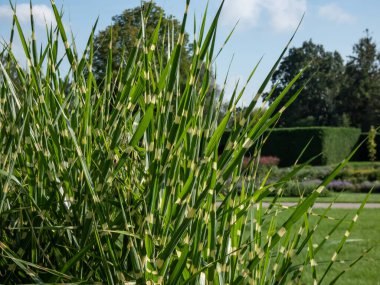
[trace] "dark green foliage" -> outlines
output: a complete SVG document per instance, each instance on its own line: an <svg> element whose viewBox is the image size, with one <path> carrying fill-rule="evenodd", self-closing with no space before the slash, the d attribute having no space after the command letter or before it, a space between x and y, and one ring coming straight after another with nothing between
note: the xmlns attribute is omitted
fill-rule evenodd
<svg viewBox="0 0 380 285"><path fill-rule="evenodd" d="M368 148L366 143L365 143L361 145L355 154L353 158L353 161L358 161L362 162L370 160L369 159L369 155ZM377 134L374 139L376 146L376 153L379 154L380 152L380 135L378 134ZM360 135L359 139L357 144L359 145L359 143L363 142L363 141L368 139L368 133L366 132Z"/></svg>
<svg viewBox="0 0 380 285"><path fill-rule="evenodd" d="M344 159L353 149L360 135L360 130L352 128L323 128L323 136L324 134L323 143L323 150L322 161L324 164L328 164L337 163Z"/></svg>
<svg viewBox="0 0 380 285"><path fill-rule="evenodd" d="M372 124L375 128L380 125L380 56L375 42L367 29L366 34L353 47L353 54L345 65L339 53L326 51L322 45L317 45L311 41L305 42L299 47L290 49L288 55L284 58L272 79L274 90L273 94L264 94L271 102L276 98L295 75L305 66L310 65L300 79L292 88L287 96L291 96L299 87L305 86L297 104L292 105L288 112L284 113L278 123L278 127L311 126L332 126L357 127L367 132Z"/></svg>
<svg viewBox="0 0 380 285"><path fill-rule="evenodd" d="M0 54L0 62L4 65L2 66L6 67L9 72L8 73L9 78L11 79L14 86L16 90L18 90L22 89L22 83L20 78L18 74L18 70L22 68L20 66L16 66L14 62L10 59L10 55L6 52L5 48ZM1 72L0 75L0 83L4 82L3 74Z"/></svg>
<svg viewBox="0 0 380 285"><path fill-rule="evenodd" d="M339 162L345 158L352 150L358 140L360 133L360 129L348 128L316 127L311 127L307 128L293 128L273 129L272 133L263 147L262 151L262 155L270 155L280 157L280 166L288 166L295 163L305 147L309 144L305 151L298 162L304 162L316 156L319 156L311 162L315 165L326 165Z"/></svg>
<svg viewBox="0 0 380 285"><path fill-rule="evenodd" d="M159 6L153 3L147 2L143 2L141 6L123 11L120 15L115 15L112 19L113 24L97 34L94 39L94 52L93 73L98 83L102 85L102 81L105 77L105 66L107 66L109 47L112 33L112 67L114 78L119 71L122 61L129 56L132 50L137 43L139 33L141 29L141 15L145 13L150 9L149 16L145 28L145 38L150 39L161 18L161 26L159 32L159 41L157 41L157 51L162 51L161 55L157 57L157 65L164 65L167 60L167 56L170 52L177 42L181 29L181 23L172 16L165 15L164 10ZM191 59L189 43L189 36L185 32L183 48L181 52L180 65L180 70L181 74L187 74L191 63ZM186 81L184 76L180 85L185 85ZM170 40L167 38L169 34Z"/></svg>
<svg viewBox="0 0 380 285"><path fill-rule="evenodd" d="M351 126L359 127L364 131L368 131L371 125L380 126L380 54L377 50L376 43L369 34L367 29L366 34L353 48L353 56L351 56L346 66L342 89L337 99L338 112L346 115L349 119Z"/></svg>
<svg viewBox="0 0 380 285"><path fill-rule="evenodd" d="M274 92L269 99L271 101L275 100L297 73L308 64L309 66L292 88L288 94L288 98L301 87L306 84L298 100L298 104L291 105L288 112L284 113L279 122L279 126L289 127L298 126L317 126L336 125L337 121L339 120L335 111L335 98L339 92L340 88L340 84L344 69L343 60L338 52L327 52L322 45L317 45L310 40L304 42L302 46L298 48L291 48L288 55L283 60L272 79L272 83L275 87Z"/></svg>

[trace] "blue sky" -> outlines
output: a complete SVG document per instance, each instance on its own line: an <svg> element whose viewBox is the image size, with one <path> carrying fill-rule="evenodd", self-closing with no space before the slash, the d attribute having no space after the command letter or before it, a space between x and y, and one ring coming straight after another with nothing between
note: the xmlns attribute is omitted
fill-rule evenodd
<svg viewBox="0 0 380 285"><path fill-rule="evenodd" d="M218 81L222 82L226 73L230 60L234 56L229 78L229 90L239 78L243 82L260 58L264 57L259 69L242 100L242 104L247 104L261 82L291 36L304 12L305 18L291 46L300 46L303 41L311 39L316 43L323 44L326 50L332 51L337 49L345 59L352 53L352 46L364 35L364 31L367 27L379 47L380 41L380 18L378 14L380 10L380 1L376 0L317 0L226 0L224 11L221 18L219 30L219 45L222 44L236 22L240 20L236 30L228 44L216 62ZM141 3L137 0L122 1L118 0L68 0L62 1L56 0L57 6L62 7L65 13L64 18L65 25L71 28L75 37L78 48L82 49L86 41L93 23L99 17L98 31L111 24L111 17L120 13L125 9L137 6ZM49 0L34 0L34 13L38 24L37 39L44 39L44 24L45 20L54 22ZM11 21L11 13L7 0L0 0L0 38L8 40ZM185 0L157 0L157 4L163 7L167 13L181 19L185 5ZM189 33L192 34L192 21L194 13L199 22L207 1L199 0L192 0L190 7ZM29 12L28 1L18 0L18 15L21 21L27 25L29 18ZM219 5L220 0L209 0L209 14L211 18ZM20 44L16 42L15 47L15 53L21 54Z"/></svg>

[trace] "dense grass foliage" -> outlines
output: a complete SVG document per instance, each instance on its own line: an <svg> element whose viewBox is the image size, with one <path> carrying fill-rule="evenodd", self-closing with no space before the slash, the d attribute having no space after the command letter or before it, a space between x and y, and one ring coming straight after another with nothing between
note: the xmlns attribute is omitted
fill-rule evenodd
<svg viewBox="0 0 380 285"><path fill-rule="evenodd" d="M149 8L145 13L135 47L121 62L117 76L112 71L112 47L111 43L102 89L98 86L92 70L94 32L90 35L84 55L78 54L74 41L69 38L55 4L51 1L58 28L47 28L47 45L38 50L35 38L26 39L18 19L14 16L14 27L20 37L28 64L25 69L20 66L8 44L2 54L9 60L0 66L0 278L2 283L86 283L98 281L113 285L129 281L141 284L281 284L302 278L304 268L309 268L315 282L323 281L335 262L357 217L346 227L347 234L341 237L329 264L322 272L317 269L318 254L327 240L322 241L314 248L313 234L324 219L328 209L311 228L308 217L313 214L311 207L322 191L348 160L341 162L284 221L277 219L284 209L274 206L264 209L260 201L271 193L281 194L281 187L303 167L297 165L292 172L272 183L257 183L258 162L265 131L272 127L287 107L295 100L302 88L294 93L289 101L281 101L298 76L290 84L264 112L252 112L278 64L278 60L233 131L222 154L218 157L218 145L232 114L244 91L235 89L224 117L219 125L217 116L224 94L224 87L219 95L211 81L211 67L219 50L214 47L220 8L208 28L204 16L199 29L194 25L192 65L186 74L179 74L179 68L189 0L187 4L178 41L167 50L156 49L158 42L172 39L168 28L168 38L158 38L160 22L150 38L144 34L144 24L149 16ZM243 156L253 146L255 150L249 167L242 169ZM212 96L209 110L202 110L207 96ZM19 85L11 79L12 67L16 69ZM187 79L184 90L179 88L180 77ZM68 62L70 69L64 74L62 61ZM31 29L34 36L34 21L31 13ZM62 43L64 47L64 57L60 58ZM280 112L275 112L278 106L283 106ZM201 68L205 74L199 76Z"/></svg>

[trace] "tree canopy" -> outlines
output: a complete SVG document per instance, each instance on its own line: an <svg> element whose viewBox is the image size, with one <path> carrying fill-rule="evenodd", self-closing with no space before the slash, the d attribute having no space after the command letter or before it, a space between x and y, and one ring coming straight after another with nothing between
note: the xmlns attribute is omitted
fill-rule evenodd
<svg viewBox="0 0 380 285"><path fill-rule="evenodd" d="M290 48L288 55L284 58L272 79L273 92L264 95L271 103L275 100L298 73L307 66L300 78L293 86L285 99L303 88L301 95L297 99L299 103L291 105L281 118L278 125L282 127L299 126L347 126L358 127L365 131L369 130L371 126L380 126L380 55L374 42L367 29L365 35L353 47L353 55L348 57L346 64L339 53L326 51L322 45L316 44L310 40L303 43L301 47Z"/></svg>
<svg viewBox="0 0 380 285"><path fill-rule="evenodd" d="M278 70L274 73L272 80L274 90L272 95L268 98L270 102L274 101L291 81L304 67L309 66L303 73L300 79L295 83L285 99L286 100L302 87L305 86L296 104L292 104L287 111L283 115L279 123L280 126L301 126L314 125L318 126L325 125L332 125L336 124L338 119L335 113L335 98L339 92L340 88L339 83L343 75L344 69L343 59L338 52L327 52L322 45L315 44L312 40L304 42L302 46L297 48L291 48L288 55L284 58L280 65ZM264 96L268 97L269 93Z"/></svg>
<svg viewBox="0 0 380 285"><path fill-rule="evenodd" d="M156 50L163 55L166 56L172 45L177 41L181 28L180 22L172 16L167 16L162 8L154 3L147 2L143 2L141 6L123 11L120 15L116 15L112 17L112 25L101 31L95 36L94 43L94 55L93 70L96 80L101 84L100 80L104 78L106 70L108 54L108 50L112 34L112 59L113 57L112 68L114 73L118 72L120 65L123 60L127 59L136 42L139 33L141 29L142 17L148 10L149 12L144 32L146 38L150 38L161 18L161 23L159 33L159 40ZM185 34L183 49L181 55L181 61L180 68L181 74L185 74L190 65L190 52L188 36L189 35Z"/></svg>
<svg viewBox="0 0 380 285"><path fill-rule="evenodd" d="M17 68L14 61L12 60L11 59L10 55L7 51L6 49L5 49L0 52L0 61L5 69L6 69L7 73L13 85L16 89L20 89L22 88L22 84L19 75L17 71ZM4 76L3 72L0 72L0 83L4 81Z"/></svg>
<svg viewBox="0 0 380 285"><path fill-rule="evenodd" d="M366 35L354 45L353 52L346 64L337 51L326 51L323 45L317 44L310 40L303 43L301 47L293 47L282 61L278 69L274 74L272 80L273 92L265 93L264 97L273 102L300 71L307 66L305 70L286 95L284 100L288 100L294 93L303 88L297 104L292 104L282 116L278 124L281 127L304 126L353 126L368 130L371 125L380 126L380 55L376 48L376 44L366 30ZM126 61L136 43L141 27L142 15L147 14L148 16L144 31L147 38L151 36L160 21L159 38L164 40L159 41L156 48L158 64L166 64L168 53L180 34L181 26L178 20L171 16L166 15L163 9L154 3L143 2L139 7L128 9L112 18L113 24L98 33L94 40L94 54L93 71L98 85L102 87L102 81L105 77L110 42L112 42L112 68L114 75L118 72L122 62ZM185 75L189 69L192 50L188 35L185 34L183 49L181 54L180 73ZM185 86L186 78L180 78L179 83L180 88Z"/></svg>
<svg viewBox="0 0 380 285"><path fill-rule="evenodd" d="M346 65L344 76L343 85L340 93L338 99L339 112L346 115L352 126L359 127L366 131L370 129L371 125L376 126L380 126L380 56L375 43L366 29L366 35L355 44L353 48L353 55L349 57L349 60Z"/></svg>

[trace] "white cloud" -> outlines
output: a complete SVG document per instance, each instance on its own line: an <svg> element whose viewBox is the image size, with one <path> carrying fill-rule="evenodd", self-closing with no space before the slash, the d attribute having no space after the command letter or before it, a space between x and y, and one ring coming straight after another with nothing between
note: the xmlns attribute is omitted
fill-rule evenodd
<svg viewBox="0 0 380 285"><path fill-rule="evenodd" d="M299 23L303 14L307 10L307 5L306 0L267 0L262 2L265 6L270 16L272 27L277 31L281 31L294 30Z"/></svg>
<svg viewBox="0 0 380 285"><path fill-rule="evenodd" d="M239 26L255 26L259 19L262 8L259 0L227 0L224 5L222 15L221 17L224 24L230 26L235 25L238 20L239 22Z"/></svg>
<svg viewBox="0 0 380 285"><path fill-rule="evenodd" d="M293 30L297 26L303 14L306 10L307 5L306 0L267 0L263 1L257 0L227 0L222 15L222 22L226 25L230 26L240 20L239 26L246 27L252 27L257 25L262 14L266 12L272 27L277 31Z"/></svg>
<svg viewBox="0 0 380 285"><path fill-rule="evenodd" d="M50 7L46 5L41 4L39 5L33 5L33 15L36 26L45 27L46 23L50 26L51 25L55 26L56 24L54 13ZM16 13L20 23L30 23L30 8L29 4L24 3L16 5ZM9 5L0 5L0 18L7 19L11 19L13 16L13 11Z"/></svg>
<svg viewBox="0 0 380 285"><path fill-rule="evenodd" d="M32 6L35 25L36 36L37 42L37 46L45 46L47 43L46 34L45 25L56 27L56 23L53 10L47 5L38 4ZM9 40L12 22L13 12L10 5L0 5L0 51L3 44L7 43ZM31 35L30 20L30 7L29 3L21 3L16 5L16 13L23 30L26 39L30 39ZM22 67L26 68L26 57L19 37L16 32L12 46L12 51ZM61 47L59 52L61 53Z"/></svg>
<svg viewBox="0 0 380 285"><path fill-rule="evenodd" d="M318 12L320 16L334 22L345 23L353 22L355 20L354 16L351 15L345 11L340 7L337 5L333 3L325 5L324 5L320 7Z"/></svg>

